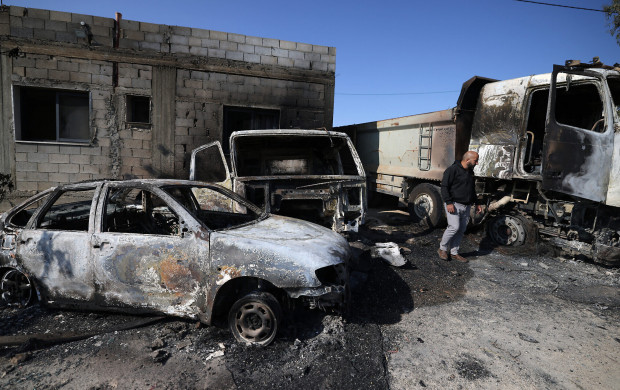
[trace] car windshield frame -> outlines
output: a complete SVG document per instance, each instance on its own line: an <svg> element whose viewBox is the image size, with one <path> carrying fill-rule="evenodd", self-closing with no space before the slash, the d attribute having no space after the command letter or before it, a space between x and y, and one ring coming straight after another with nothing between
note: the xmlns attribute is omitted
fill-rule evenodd
<svg viewBox="0 0 620 390"><path fill-rule="evenodd" d="M36 194L29 198L21 204L17 206L8 212L4 220L0 221L3 226L1 227L7 227L13 229L23 229L29 227L33 217L45 206L56 189L53 187L46 190ZM33 204L40 201L42 201L40 205L34 209L33 213L29 217L27 223L22 226L12 223L12 219L19 213Z"/></svg>
<svg viewBox="0 0 620 390"><path fill-rule="evenodd" d="M194 219L210 231L219 231L237 228L261 221L271 215L265 211L265 209L259 207L232 191L218 185L208 184L187 184L169 184L158 187L180 207L184 209ZM214 228L208 225L198 214L201 211L200 206L192 189L205 189L214 191L247 208L254 215L252 219L235 225L219 228ZM190 193L192 202L191 209L181 202L177 197L172 194L171 190L182 188Z"/></svg>

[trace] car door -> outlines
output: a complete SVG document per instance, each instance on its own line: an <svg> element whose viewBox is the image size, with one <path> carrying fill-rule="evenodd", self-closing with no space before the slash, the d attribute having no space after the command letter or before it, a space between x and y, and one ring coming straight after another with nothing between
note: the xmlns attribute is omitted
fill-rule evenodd
<svg viewBox="0 0 620 390"><path fill-rule="evenodd" d="M103 196L98 206L99 216L92 242L94 273L98 294L105 306L130 306L177 315L186 316L197 311L196 305L203 290L201 285L208 265L208 237L202 237L198 224L175 200L160 189L121 183L109 183L103 190Z"/></svg>
<svg viewBox="0 0 620 390"><path fill-rule="evenodd" d="M94 226L94 210L100 187L87 185L57 191L50 199L34 216L26 227L17 236L17 255L21 260L25 269L29 271L43 291L46 298L51 301L68 302L91 301L94 296L93 269L90 260L90 240Z"/></svg>
<svg viewBox="0 0 620 390"><path fill-rule="evenodd" d="M605 201L612 162L614 137L611 100L602 75L590 70L555 66L552 76L544 140L543 142L542 185L544 189L557 191L595 201ZM581 79L577 76L589 76Z"/></svg>
<svg viewBox="0 0 620 390"><path fill-rule="evenodd" d="M200 146L192 151L190 163L190 180L200 181L214 183L218 184L228 189L232 189L230 170L221 146L219 140L214 142Z"/></svg>

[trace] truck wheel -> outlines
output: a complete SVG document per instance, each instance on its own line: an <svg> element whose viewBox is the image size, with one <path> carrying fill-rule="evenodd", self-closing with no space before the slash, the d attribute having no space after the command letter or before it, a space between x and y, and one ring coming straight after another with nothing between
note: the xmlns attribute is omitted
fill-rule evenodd
<svg viewBox="0 0 620 390"><path fill-rule="evenodd" d="M445 223L445 212L440 192L440 187L426 183L422 183L414 187L409 196L408 201L408 208L410 216L414 222L426 221L429 227L436 227Z"/></svg>
<svg viewBox="0 0 620 390"><path fill-rule="evenodd" d="M27 276L15 269L12 269L5 272L0 281L0 297L1 301L8 306L12 306L21 308L27 306L32 302L34 290L30 281Z"/></svg>
<svg viewBox="0 0 620 390"><path fill-rule="evenodd" d="M489 236L496 244L507 246L519 246L524 244L528 238L528 234L532 234L532 230L529 225L528 221L523 218L516 216L503 215L496 217L490 221L487 226Z"/></svg>
<svg viewBox="0 0 620 390"><path fill-rule="evenodd" d="M276 336L280 322L282 317L280 304L272 294L265 292L252 292L242 297L233 304L229 312L228 319L229 328L234 337L241 343L265 346L271 343Z"/></svg>

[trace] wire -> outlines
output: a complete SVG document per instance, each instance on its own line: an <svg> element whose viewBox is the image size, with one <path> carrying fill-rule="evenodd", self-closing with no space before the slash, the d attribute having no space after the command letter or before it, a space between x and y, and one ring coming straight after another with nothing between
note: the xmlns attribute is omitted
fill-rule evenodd
<svg viewBox="0 0 620 390"><path fill-rule="evenodd" d="M420 92L415 92L393 93L341 93L337 92L334 94L338 95L361 96L383 96L406 95L420 95L433 94L452 93L459 92L457 89L452 91L442 91Z"/></svg>
<svg viewBox="0 0 620 390"><path fill-rule="evenodd" d="M535 1L527 0L516 0L514 1L530 3L540 5L554 6L559 7L575 9L582 10L599 12L606 13L603 10L587 8L579 7L564 5L548 3Z"/></svg>

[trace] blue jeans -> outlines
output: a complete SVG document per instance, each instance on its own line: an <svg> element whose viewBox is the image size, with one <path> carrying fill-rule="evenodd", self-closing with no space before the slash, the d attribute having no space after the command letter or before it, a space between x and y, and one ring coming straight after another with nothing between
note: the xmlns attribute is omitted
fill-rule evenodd
<svg viewBox="0 0 620 390"><path fill-rule="evenodd" d="M446 204L444 202L444 207L446 214L448 226L443 235L440 245L440 249L444 251L448 251L453 255L459 254L459 248L470 217L470 210L471 206L458 203L454 203L456 214L448 213Z"/></svg>

